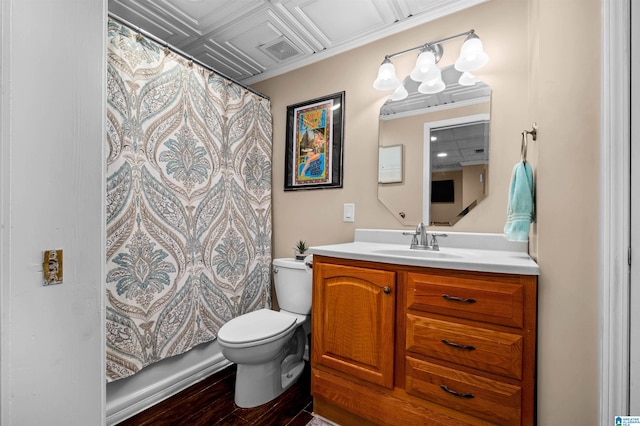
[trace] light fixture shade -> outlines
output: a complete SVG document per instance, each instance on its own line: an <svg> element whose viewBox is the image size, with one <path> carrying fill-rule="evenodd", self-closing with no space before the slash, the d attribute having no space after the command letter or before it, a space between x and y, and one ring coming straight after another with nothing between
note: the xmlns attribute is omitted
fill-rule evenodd
<svg viewBox="0 0 640 426"><path fill-rule="evenodd" d="M400 86L400 80L397 78L394 66L388 58L386 58L381 65L379 69L377 77L373 84L373 87L378 90L393 90Z"/></svg>
<svg viewBox="0 0 640 426"><path fill-rule="evenodd" d="M479 81L477 77L476 77L472 74L468 72L463 72L458 81L459 84L463 86L472 86L476 84Z"/></svg>
<svg viewBox="0 0 640 426"><path fill-rule="evenodd" d="M397 101L402 100L408 97L408 92L402 83L391 95L389 99L393 101Z"/></svg>
<svg viewBox="0 0 640 426"><path fill-rule="evenodd" d="M429 49L422 51L418 57L414 69L411 71L410 76L411 79L418 82L422 82L427 80L431 80L437 77L436 62L436 58L433 51Z"/></svg>
<svg viewBox="0 0 640 426"><path fill-rule="evenodd" d="M462 72L472 71L480 68L488 62L488 55L484 52L482 43L476 34L470 34L463 44L459 57L455 63L455 69Z"/></svg>
<svg viewBox="0 0 640 426"><path fill-rule="evenodd" d="M418 89L419 92L425 94L434 94L442 91L447 87L442 79L441 70L436 65L437 74L436 78L422 82L419 86Z"/></svg>

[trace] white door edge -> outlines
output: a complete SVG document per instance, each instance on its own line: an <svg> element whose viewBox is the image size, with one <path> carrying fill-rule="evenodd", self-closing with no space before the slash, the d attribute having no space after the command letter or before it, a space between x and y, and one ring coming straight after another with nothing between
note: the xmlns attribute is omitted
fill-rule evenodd
<svg viewBox="0 0 640 426"><path fill-rule="evenodd" d="M630 177L629 173L630 109L630 52L629 48L630 22L629 18L630 0L602 0L602 24L601 127L601 173L600 178L601 192L599 258L600 316L599 373L600 425L612 424L615 416L628 414L629 406L629 308L629 269L627 261L630 233Z"/></svg>

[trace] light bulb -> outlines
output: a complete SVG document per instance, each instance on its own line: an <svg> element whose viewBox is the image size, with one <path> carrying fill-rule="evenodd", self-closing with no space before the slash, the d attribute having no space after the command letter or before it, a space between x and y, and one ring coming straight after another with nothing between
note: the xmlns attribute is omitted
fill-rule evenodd
<svg viewBox="0 0 640 426"><path fill-rule="evenodd" d="M436 63L436 59L434 53L430 50L426 50L421 53L418 57L414 69L411 71L410 76L414 81L421 82L427 80L431 80L437 77Z"/></svg>
<svg viewBox="0 0 640 426"><path fill-rule="evenodd" d="M479 80L472 74L468 72L463 72L458 81L459 84L463 86L472 86L476 84Z"/></svg>
<svg viewBox="0 0 640 426"><path fill-rule="evenodd" d="M393 90L397 88L400 84L400 80L397 78L394 66L388 58L386 58L381 65L379 69L377 77L373 84L373 87L378 90Z"/></svg>
<svg viewBox="0 0 640 426"><path fill-rule="evenodd" d="M480 68L488 62L488 55L484 52L482 43L476 34L470 34L463 44L459 57L455 63L455 69L462 72L472 71Z"/></svg>
<svg viewBox="0 0 640 426"><path fill-rule="evenodd" d="M398 101L404 99L408 97L408 92L402 83L392 94L389 99L393 101Z"/></svg>
<svg viewBox="0 0 640 426"><path fill-rule="evenodd" d="M433 94L438 93L444 90L446 86L442 79L441 74L441 70L437 67L435 67L437 71L437 77L430 80L426 80L419 85L418 90L420 93L427 94Z"/></svg>

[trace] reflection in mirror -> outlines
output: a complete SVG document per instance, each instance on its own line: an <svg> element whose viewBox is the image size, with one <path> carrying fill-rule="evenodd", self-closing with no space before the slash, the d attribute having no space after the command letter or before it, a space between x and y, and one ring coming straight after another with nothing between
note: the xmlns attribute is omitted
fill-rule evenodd
<svg viewBox="0 0 640 426"><path fill-rule="evenodd" d="M403 149L403 145L395 145L393 146L383 146L379 147L378 178L378 183L401 183L403 179L403 154L402 156Z"/></svg>
<svg viewBox="0 0 640 426"><path fill-rule="evenodd" d="M429 157L423 160L425 165L430 164L423 170L424 200L431 200L423 206L423 222L430 225L451 226L463 217L486 196L487 173L489 146L489 114L480 114L435 122L425 123L424 142L423 152Z"/></svg>
<svg viewBox="0 0 640 426"><path fill-rule="evenodd" d="M443 69L443 78L448 86L444 91L436 94L427 95L417 92L418 83L406 81L405 85L409 91L409 96L401 101L388 101L381 107L379 127L379 147L403 145L403 182L385 183L378 183L378 199L404 225L415 225L421 222L431 224L437 219L438 224L453 224L482 200L483 196L479 196L475 201L468 201L469 197L449 205L452 209L459 204L460 209L448 218L441 216L439 210L444 205L441 201L434 212L431 201L431 180L432 164L436 166L436 161L431 161L430 148L425 150L425 135L430 143L431 123L465 117L482 115L482 121L487 121L487 130L489 125L490 101L491 88L481 81L472 86L463 86L457 83L460 73L451 66ZM486 164L483 165L482 188L486 188L488 168L488 130L487 139L481 143L485 144ZM440 179L440 175L435 177L433 181L454 180L454 194L456 185L462 185L462 180L457 184L455 179ZM435 186L450 186L449 182ZM438 127L453 125L449 123Z"/></svg>

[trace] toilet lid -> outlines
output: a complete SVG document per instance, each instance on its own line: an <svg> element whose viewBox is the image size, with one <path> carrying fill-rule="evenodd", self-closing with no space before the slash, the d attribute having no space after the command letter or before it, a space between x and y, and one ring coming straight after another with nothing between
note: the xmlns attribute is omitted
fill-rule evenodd
<svg viewBox="0 0 640 426"><path fill-rule="evenodd" d="M266 339L288 331L296 325L296 318L290 315L285 314L268 309L261 309L237 317L224 324L220 329L218 333L218 338L222 341L230 343L249 343Z"/></svg>

